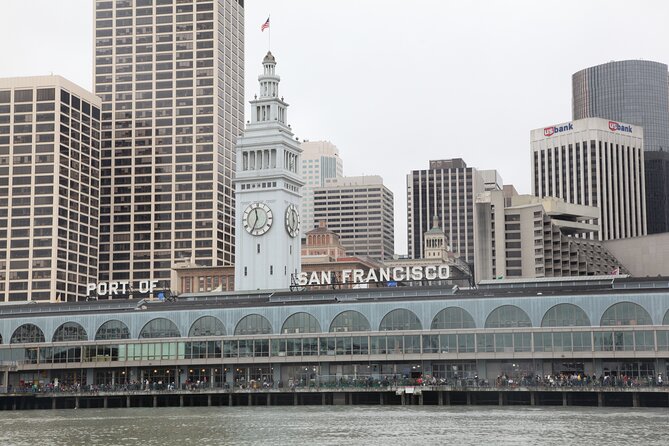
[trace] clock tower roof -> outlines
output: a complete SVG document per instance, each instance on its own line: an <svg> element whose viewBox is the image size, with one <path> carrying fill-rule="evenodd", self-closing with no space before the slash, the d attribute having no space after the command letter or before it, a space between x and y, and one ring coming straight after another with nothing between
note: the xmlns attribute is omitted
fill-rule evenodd
<svg viewBox="0 0 669 446"><path fill-rule="evenodd" d="M268 51L266 55L263 60L263 64L268 63L272 63L276 64L276 60L271 51Z"/></svg>

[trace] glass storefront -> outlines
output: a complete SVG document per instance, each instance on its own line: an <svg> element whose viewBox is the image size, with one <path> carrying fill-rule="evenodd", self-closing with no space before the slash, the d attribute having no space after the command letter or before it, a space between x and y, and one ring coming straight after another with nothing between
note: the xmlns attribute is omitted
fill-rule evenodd
<svg viewBox="0 0 669 446"><path fill-rule="evenodd" d="M313 356L340 357L406 355L441 355L471 353L488 353L599 352L669 351L669 330L583 330L549 332L543 331L464 333L392 334L348 335L333 333L327 336L317 336L269 338L256 337L248 338L192 338L188 341L139 342L105 343L84 346L59 343L37 347L18 344L0 345L0 361L15 362L25 364L42 364L145 361L229 359L284 357L309 357Z"/></svg>

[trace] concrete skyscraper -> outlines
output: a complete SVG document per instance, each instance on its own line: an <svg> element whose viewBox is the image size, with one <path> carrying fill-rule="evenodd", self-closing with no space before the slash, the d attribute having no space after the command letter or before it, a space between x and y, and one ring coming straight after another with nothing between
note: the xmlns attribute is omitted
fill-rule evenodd
<svg viewBox="0 0 669 446"><path fill-rule="evenodd" d="M611 62L581 70L572 76L572 103L574 120L593 117L608 119L643 127L644 151L653 153L645 157L645 175L648 233L669 232L669 153L669 83L669 72L666 64L651 61L637 60Z"/></svg>
<svg viewBox="0 0 669 446"><path fill-rule="evenodd" d="M86 297L86 283L97 281L98 272L99 180L100 158L100 98L59 76L41 76L0 79L0 301L75 301Z"/></svg>
<svg viewBox="0 0 669 446"><path fill-rule="evenodd" d="M593 240L600 227L595 223L600 215L597 207L566 203L561 199L552 197L540 198L530 195L509 194L505 191L491 191L477 195L476 204L480 226L488 229L479 232L480 236L477 240L476 275L478 280L521 277L527 278L573 276L609 274L621 265L602 245L602 241Z"/></svg>
<svg viewBox="0 0 669 446"><path fill-rule="evenodd" d="M235 168L234 145L243 128L244 62L244 9L242 0L206 0L194 2L172 0L96 1L95 12L95 91L102 99L100 280L128 280L136 287L139 280L156 279L168 284L173 261L186 257L201 265L221 265L234 263L234 200L232 179Z"/></svg>
<svg viewBox="0 0 669 446"><path fill-rule="evenodd" d="M343 178L343 164L342 160L339 156L339 151L335 145L328 141L304 141L301 145L302 150L301 175L305 183L302 189L301 212L302 217L301 222L301 230L302 238L306 238L306 233L319 226L317 221L314 218L314 211L313 190L318 187L322 187L326 185L326 181L330 179L339 178Z"/></svg>

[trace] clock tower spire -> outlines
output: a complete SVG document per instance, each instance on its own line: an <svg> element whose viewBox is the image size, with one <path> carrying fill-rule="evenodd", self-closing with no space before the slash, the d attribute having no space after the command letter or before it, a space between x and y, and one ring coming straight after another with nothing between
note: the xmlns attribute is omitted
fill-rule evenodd
<svg viewBox="0 0 669 446"><path fill-rule="evenodd" d="M276 59L269 51L262 61L263 72L259 77L260 91L251 102L251 120L247 124L244 134L238 138L236 146L236 175L234 181L236 202L235 261L235 290L261 290L290 288L292 274L299 273L301 266L299 226L300 189L304 184L299 174L301 149L286 121L287 104L278 94L280 78L275 72Z"/></svg>

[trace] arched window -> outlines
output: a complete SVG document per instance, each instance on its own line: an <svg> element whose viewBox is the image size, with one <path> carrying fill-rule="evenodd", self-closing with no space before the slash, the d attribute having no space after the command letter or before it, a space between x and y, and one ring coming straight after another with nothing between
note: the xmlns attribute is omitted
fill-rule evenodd
<svg viewBox="0 0 669 446"><path fill-rule="evenodd" d="M380 324L379 330L382 331L407 330L418 330L422 329L422 325L416 314L409 310L405 309L397 309L391 311L385 315Z"/></svg>
<svg viewBox="0 0 669 446"><path fill-rule="evenodd" d="M571 304L558 304L549 309L545 314L540 325L543 327L558 327L581 326L590 326L591 324L589 318L581 307Z"/></svg>
<svg viewBox="0 0 669 446"><path fill-rule="evenodd" d="M245 335L268 334L272 333L272 327L268 320L263 316L256 314L252 314L246 316L240 320L235 328L234 335Z"/></svg>
<svg viewBox="0 0 669 446"><path fill-rule="evenodd" d="M102 324L97 331L95 336L95 340L110 340L129 339L130 335L129 330L126 324L120 321L116 320L110 320Z"/></svg>
<svg viewBox="0 0 669 446"><path fill-rule="evenodd" d="M224 325L218 318L211 316L205 316L196 320L192 325L189 331L189 337L210 336L222 336L226 334Z"/></svg>
<svg viewBox="0 0 669 446"><path fill-rule="evenodd" d="M620 302L609 307L604 313L601 319L600 326L633 325L652 325L652 320L648 312L638 304L630 302Z"/></svg>
<svg viewBox="0 0 669 446"><path fill-rule="evenodd" d="M512 305L504 305L493 310L488 317L485 323L485 328L496 328L519 327L531 327L531 322L529 316L521 309Z"/></svg>
<svg viewBox="0 0 669 446"><path fill-rule="evenodd" d="M163 338L180 337L181 333L175 323L165 318L156 318L145 324L140 333L139 338Z"/></svg>
<svg viewBox="0 0 669 446"><path fill-rule="evenodd" d="M450 329L471 328L475 328L475 324L473 318L470 313L463 309L458 307L449 307L440 311L434 318L431 325L431 329Z"/></svg>
<svg viewBox="0 0 669 446"><path fill-rule="evenodd" d="M665 314L663 320L663 325L669 325L669 309Z"/></svg>
<svg viewBox="0 0 669 446"><path fill-rule="evenodd" d="M371 331L371 325L366 317L358 311L348 310L340 313L335 317L330 325L329 332L348 332L367 331Z"/></svg>
<svg viewBox="0 0 669 446"><path fill-rule="evenodd" d="M3 338L2 340L2 336L0 333L0 344L2 344Z"/></svg>
<svg viewBox="0 0 669 446"><path fill-rule="evenodd" d="M51 342L79 341L83 341L88 340L88 336L84 328L79 324L75 322L66 322L58 327L55 331Z"/></svg>
<svg viewBox="0 0 669 446"><path fill-rule="evenodd" d="M41 329L35 325L29 323L19 326L14 332L10 340L10 344L34 343L45 342L45 337Z"/></svg>
<svg viewBox="0 0 669 446"><path fill-rule="evenodd" d="M291 315L287 318L282 327L281 333L320 333L321 329L320 325L316 318L310 314L305 312L300 312Z"/></svg>

